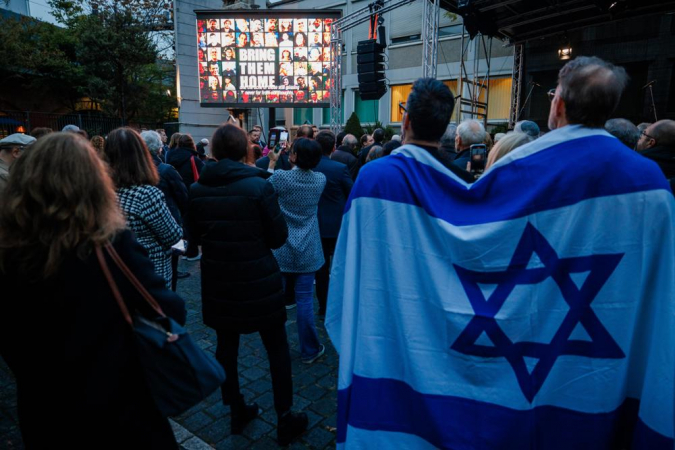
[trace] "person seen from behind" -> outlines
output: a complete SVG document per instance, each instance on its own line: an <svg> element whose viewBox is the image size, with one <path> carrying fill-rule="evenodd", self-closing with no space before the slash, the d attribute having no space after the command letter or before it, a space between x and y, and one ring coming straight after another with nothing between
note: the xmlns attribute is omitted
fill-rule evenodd
<svg viewBox="0 0 675 450"><path fill-rule="evenodd" d="M292 412L293 394L290 356L285 326L286 314L280 269L272 252L286 242L288 230L273 187L266 180L271 174L245 164L249 143L246 132L234 125L228 124L217 129L211 139L212 155L217 161L206 166L198 182L191 189L187 225L191 235L202 245L203 256L201 260L202 292L202 308L204 323L216 331L217 339L216 357L225 369L227 378L221 389L223 403L231 406L231 433L240 435L247 424L259 414L257 403L247 403L240 391L237 360L241 334L259 333L268 355L273 388L274 404L278 419L277 437L280 444L286 445L306 429L308 420L306 414Z"/></svg>
<svg viewBox="0 0 675 450"><path fill-rule="evenodd" d="M117 191L119 204L126 217L128 226L135 234L136 239L147 251L157 273L164 278L167 287L171 288L172 274L171 257L173 245L180 241L184 232L172 215L161 190L157 186L160 180L157 168L153 162L150 152L139 134L131 128L118 128L109 134L104 147L105 157L111 172L111 176Z"/></svg>
<svg viewBox="0 0 675 450"><path fill-rule="evenodd" d="M127 449L131 442L137 448L162 450L178 448L169 420L161 415L149 393L137 355L133 333L121 312L95 254L95 248L110 244L167 315L180 324L185 324L186 313L184 301L166 288L164 279L156 273L146 251L127 228L106 165L87 141L75 133L52 133L39 139L14 166L0 210L0 354L17 378L19 424L26 449L54 448L75 423L78 429L67 437L69 448ZM147 311L147 303L129 282L117 282L129 310ZM122 273L110 259L107 264L115 280L125 280Z"/></svg>
<svg viewBox="0 0 675 450"><path fill-rule="evenodd" d="M295 299L297 306L297 320L301 359L303 363L311 364L325 353L325 346L320 344L315 326L313 306L313 286L316 272L323 266L324 262L317 212L318 204L326 184L326 175L313 171L322 159L321 146L314 140L305 138L295 140L288 159L295 166L292 171L274 170L278 154L274 152L269 153L270 162L268 170L274 173L269 179L279 197L279 205L286 219L289 231L288 241L273 253L284 275L285 289L294 282Z"/></svg>

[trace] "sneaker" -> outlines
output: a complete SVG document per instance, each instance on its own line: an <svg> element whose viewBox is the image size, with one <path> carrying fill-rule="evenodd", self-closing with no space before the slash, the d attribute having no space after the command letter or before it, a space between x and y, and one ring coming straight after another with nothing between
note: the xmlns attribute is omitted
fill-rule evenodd
<svg viewBox="0 0 675 450"><path fill-rule="evenodd" d="M176 278L181 279L189 277L191 274L187 272L185 272L177 271L177 273Z"/></svg>
<svg viewBox="0 0 675 450"><path fill-rule="evenodd" d="M188 261L197 261L201 259L202 255L203 254L199 254L193 257L186 257L185 259Z"/></svg>
<svg viewBox="0 0 675 450"><path fill-rule="evenodd" d="M308 364L311 364L325 354L325 349L326 351L325 345L321 344L320 351L314 356L308 359L304 359L303 358L302 363Z"/></svg>
<svg viewBox="0 0 675 450"><path fill-rule="evenodd" d="M241 411L240 415L236 415L232 414L231 421L231 434L236 435L242 434L243 430L247 424L258 416L262 411L259 407L257 403L252 403L248 404L245 404Z"/></svg>
<svg viewBox="0 0 675 450"><path fill-rule="evenodd" d="M277 439L280 446L288 446L293 440L301 435L307 429L308 423L308 414L289 411L279 418L277 430Z"/></svg>

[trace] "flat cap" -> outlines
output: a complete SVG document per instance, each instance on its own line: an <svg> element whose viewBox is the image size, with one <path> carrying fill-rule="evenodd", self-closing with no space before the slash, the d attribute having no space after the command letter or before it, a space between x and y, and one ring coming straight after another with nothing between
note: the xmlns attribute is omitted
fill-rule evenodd
<svg viewBox="0 0 675 450"><path fill-rule="evenodd" d="M36 138L22 133L16 133L11 135L10 135L0 141L0 147L16 147L14 146L24 147L29 145L36 141Z"/></svg>

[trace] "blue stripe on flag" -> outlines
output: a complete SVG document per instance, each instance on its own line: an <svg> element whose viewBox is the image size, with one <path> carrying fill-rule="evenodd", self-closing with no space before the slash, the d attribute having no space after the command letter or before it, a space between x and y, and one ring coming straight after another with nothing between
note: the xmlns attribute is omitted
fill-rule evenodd
<svg viewBox="0 0 675 450"><path fill-rule="evenodd" d="M511 448L518 449L573 449L624 448L660 450L673 448L674 440L661 435L642 422L638 416L639 400L628 399L614 411L601 413L587 413L548 405L526 410L517 410L461 397L423 394L414 390L404 382L391 379L374 379L354 375L351 386L338 392L338 426L337 443L346 442L347 425L355 428L413 434L440 448L469 449Z"/></svg>
<svg viewBox="0 0 675 450"><path fill-rule="evenodd" d="M597 135L564 142L496 168L469 188L446 174L416 160L399 154L376 160L364 166L351 193L345 212L349 210L353 201L361 197L375 198L420 206L430 215L457 226L480 224L513 219L544 211L575 204L586 199L660 189L670 190L668 183L656 164L628 149L615 138Z"/></svg>

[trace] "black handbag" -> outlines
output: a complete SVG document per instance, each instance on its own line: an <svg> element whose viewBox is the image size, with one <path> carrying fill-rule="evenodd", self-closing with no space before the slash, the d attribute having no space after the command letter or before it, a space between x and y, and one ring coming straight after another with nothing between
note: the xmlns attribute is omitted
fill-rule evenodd
<svg viewBox="0 0 675 450"><path fill-rule="evenodd" d="M133 329L140 363L143 369L148 389L162 415L166 417L177 415L187 410L201 401L221 386L225 379L225 374L221 365L211 356L194 343L187 331L172 319L165 315L157 302L134 275L122 260L112 245L108 243L104 247L106 252L126 277L157 314L154 318L146 317L135 311L132 316L112 276L101 247L96 248L97 257L115 298L125 319Z"/></svg>

